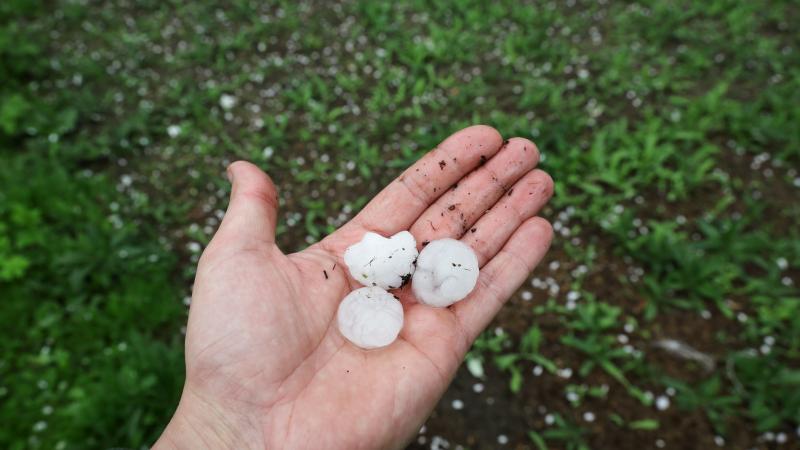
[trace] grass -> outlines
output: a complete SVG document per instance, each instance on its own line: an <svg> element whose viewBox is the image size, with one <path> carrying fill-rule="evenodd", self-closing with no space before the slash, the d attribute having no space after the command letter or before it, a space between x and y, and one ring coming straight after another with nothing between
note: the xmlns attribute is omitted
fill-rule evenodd
<svg viewBox="0 0 800 450"><path fill-rule="evenodd" d="M556 179L556 195L546 213L559 235L548 258L497 321L503 332L488 331L469 353L466 376L497 384L511 405L544 398L550 419L504 410L510 441L543 448L607 447L611 435L616 448L651 446L655 440L686 447L684 414L698 420L695 445L712 445L715 439L746 448L783 436L796 444L800 415L800 237L797 230L800 153L800 42L792 24L800 20L798 5L784 1L616 2L350 2L343 4L235 1L222 8L209 2L110 2L14 0L0 3L0 319L5 338L0 348L0 446L7 448L71 448L144 447L153 441L172 413L182 382L182 334L194 263L222 217L229 188L222 172L229 160L247 158L271 173L281 190L280 242L288 252L316 241L351 217L386 182L452 131L478 121L535 141L543 154L542 166ZM497 445L489 426L432 420L428 430L459 442L473 434L479 448ZM653 344L670 337L714 356L712 371L658 349ZM674 391L671 408L660 412L652 409L653 396ZM590 424L583 417L589 404L598 418Z"/></svg>

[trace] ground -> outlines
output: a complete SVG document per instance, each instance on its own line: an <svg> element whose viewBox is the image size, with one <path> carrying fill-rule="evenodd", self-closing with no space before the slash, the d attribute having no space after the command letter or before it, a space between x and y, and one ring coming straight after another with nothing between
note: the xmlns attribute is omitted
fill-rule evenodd
<svg viewBox="0 0 800 450"><path fill-rule="evenodd" d="M800 66L797 4L779 1L567 2L297 2L59 1L13 0L0 4L0 290L2 298L0 360L0 447L9 448L146 448L158 435L175 408L182 381L182 338L195 262L223 216L229 189L223 170L230 161L247 158L269 172L281 190L279 243L290 252L315 242L353 216L385 183L453 131L475 122L493 125L505 136L523 136L535 141L556 184L556 195L543 213L557 233L551 252L472 349L453 384L410 448L792 448L800 445L800 207Z"/></svg>

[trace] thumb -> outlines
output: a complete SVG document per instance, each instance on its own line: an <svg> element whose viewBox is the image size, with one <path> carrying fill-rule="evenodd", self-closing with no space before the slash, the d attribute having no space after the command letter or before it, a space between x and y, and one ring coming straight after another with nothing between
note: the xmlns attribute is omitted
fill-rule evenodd
<svg viewBox="0 0 800 450"><path fill-rule="evenodd" d="M227 173L232 183L232 189L228 208L218 231L218 235L228 242L244 242L254 239L274 243L277 217L278 200L276 188L269 176L256 166L248 162L242 161L237 161L228 166Z"/></svg>

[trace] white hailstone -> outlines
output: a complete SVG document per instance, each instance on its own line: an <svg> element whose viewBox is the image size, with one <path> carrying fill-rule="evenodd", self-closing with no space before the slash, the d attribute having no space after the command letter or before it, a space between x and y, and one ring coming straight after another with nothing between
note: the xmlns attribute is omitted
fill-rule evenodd
<svg viewBox="0 0 800 450"><path fill-rule="evenodd" d="M739 312L738 314L737 312L737 320L742 323L743 323L747 322L748 318L747 314L743 312Z"/></svg>
<svg viewBox="0 0 800 450"><path fill-rule="evenodd" d="M237 101L236 97L233 96L228 94L222 94L220 98L219 103L220 105L223 109L228 110L234 107Z"/></svg>
<svg viewBox="0 0 800 450"><path fill-rule="evenodd" d="M544 420L547 425L552 425L554 422L555 424L555 417L551 414L547 414L544 419Z"/></svg>
<svg viewBox="0 0 800 450"><path fill-rule="evenodd" d="M484 385L481 383L475 383L473 386L473 391L476 393L480 393L484 391Z"/></svg>
<svg viewBox="0 0 800 450"><path fill-rule="evenodd" d="M182 130L180 126L178 125L171 125L167 127L167 132L170 138L175 138L180 135Z"/></svg>
<svg viewBox="0 0 800 450"><path fill-rule="evenodd" d="M500 434L502 435L498 435L497 440L498 444L502 445L506 445L509 441L508 437L506 435Z"/></svg>
<svg viewBox="0 0 800 450"><path fill-rule="evenodd" d="M786 443L788 439L787 435L783 432L780 432L776 434L775 441L780 444Z"/></svg>
<svg viewBox="0 0 800 450"><path fill-rule="evenodd" d="M542 366L538 365L536 365L532 370L533 375L538 377L542 375L544 370Z"/></svg>
<svg viewBox="0 0 800 450"><path fill-rule="evenodd" d="M567 379L571 378L573 372L571 368L567 367L568 368L559 369L557 372L558 376L562 378Z"/></svg>
<svg viewBox="0 0 800 450"><path fill-rule="evenodd" d="M529 291L524 291L521 293L521 297L523 301L531 301L533 297L533 294Z"/></svg>
<svg viewBox="0 0 800 450"><path fill-rule="evenodd" d="M343 336L357 346L366 349L372 349L386 346L392 343L397 337L403 325L403 309L401 303L392 295L381 288L375 287L365 287L353 291L344 298L338 307L337 320L339 329Z"/></svg>
<svg viewBox="0 0 800 450"><path fill-rule="evenodd" d="M714 441L716 445L720 447L724 446L725 442L724 438L722 436L718 436L718 435L714 437Z"/></svg>
<svg viewBox="0 0 800 450"><path fill-rule="evenodd" d="M566 297L568 301L573 301L571 302L577 301L580 297L580 293L576 291L569 291Z"/></svg>
<svg viewBox="0 0 800 450"><path fill-rule="evenodd" d="M578 402L580 399L579 395L575 392L574 391L570 391L566 393L566 398L569 402L573 403Z"/></svg>
<svg viewBox="0 0 800 450"><path fill-rule="evenodd" d="M786 270L789 266L787 258L781 257L776 260L776 263L780 270Z"/></svg>
<svg viewBox="0 0 800 450"><path fill-rule="evenodd" d="M670 404L670 399L666 396L660 396L656 398L655 404L656 408L660 411L663 411L669 408Z"/></svg>
<svg viewBox="0 0 800 450"><path fill-rule="evenodd" d="M475 287L479 273L478 261L474 252L468 245L453 239L441 239L430 242L419 254L416 270L413 275L412 284L412 289L415 296L420 302L430 306L441 307L446 307L466 297Z"/></svg>
<svg viewBox="0 0 800 450"><path fill-rule="evenodd" d="M663 448L666 446L666 442L662 439L657 439L655 442L656 447L659 448Z"/></svg>
<svg viewBox="0 0 800 450"><path fill-rule="evenodd" d="M586 422L594 422L596 418L595 414L592 412L588 411L583 414L583 417Z"/></svg>
<svg viewBox="0 0 800 450"><path fill-rule="evenodd" d="M464 402L458 399L456 399L452 401L452 406L454 410L462 410L464 407Z"/></svg>
<svg viewBox="0 0 800 450"><path fill-rule="evenodd" d="M414 262L417 258L416 241L409 231L401 231L390 238L386 238L373 232L367 232L361 241L347 248L344 254L344 260L353 278L365 286L375 286L385 289L395 289L400 287L409 280L415 269Z"/></svg>

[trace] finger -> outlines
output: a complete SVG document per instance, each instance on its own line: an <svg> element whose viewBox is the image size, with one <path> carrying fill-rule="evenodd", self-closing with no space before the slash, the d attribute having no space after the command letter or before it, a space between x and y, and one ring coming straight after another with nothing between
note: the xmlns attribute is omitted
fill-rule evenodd
<svg viewBox="0 0 800 450"><path fill-rule="evenodd" d="M471 173L441 197L423 213L410 229L420 243L446 237L459 239L478 219L482 215L498 201L515 182L536 166L540 155L536 147L529 139L513 138L491 159L484 165Z"/></svg>
<svg viewBox="0 0 800 450"><path fill-rule="evenodd" d="M508 299L527 278L548 250L553 234L551 225L543 218L535 217L524 222L514 233L499 253L486 264L481 270L476 288L467 298L455 304L451 307L459 322L468 342L472 342L489 323Z"/></svg>
<svg viewBox="0 0 800 450"><path fill-rule="evenodd" d="M463 237L461 240L476 252L480 268L495 256L518 227L528 219L536 215L552 196L553 192L553 182L551 177L542 170L536 169L527 174L510 188L506 195L499 200L495 206L478 220Z"/></svg>
<svg viewBox="0 0 800 450"><path fill-rule="evenodd" d="M453 134L409 168L379 193L351 222L361 228L388 235L407 229L428 206L464 176L496 153L502 145L502 137L495 129L484 125L476 125L464 129Z"/></svg>
<svg viewBox="0 0 800 450"><path fill-rule="evenodd" d="M228 208L218 231L215 237L230 242L239 242L246 243L251 240L263 241L269 243L274 243L277 214L278 201L276 188L270 178L256 166L244 161L238 161L231 164L228 168L228 175L233 184Z"/></svg>

